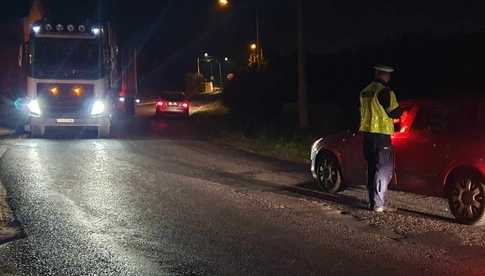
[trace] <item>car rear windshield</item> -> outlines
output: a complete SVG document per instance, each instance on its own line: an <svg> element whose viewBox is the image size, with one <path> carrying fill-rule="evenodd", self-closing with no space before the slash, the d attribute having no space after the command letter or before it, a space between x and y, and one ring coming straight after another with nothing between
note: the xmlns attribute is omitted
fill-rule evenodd
<svg viewBox="0 0 485 276"><path fill-rule="evenodd" d="M183 94L175 93L169 93L171 94L166 94L162 95L162 99L169 101L181 101L185 100L185 98Z"/></svg>

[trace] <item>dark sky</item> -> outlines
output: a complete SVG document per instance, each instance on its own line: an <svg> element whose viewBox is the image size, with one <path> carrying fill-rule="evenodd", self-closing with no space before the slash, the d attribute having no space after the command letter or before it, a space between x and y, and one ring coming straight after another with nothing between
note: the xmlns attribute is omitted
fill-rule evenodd
<svg viewBox="0 0 485 276"><path fill-rule="evenodd" d="M117 26L120 37L124 44L135 46L142 49L142 62L149 71L156 75L175 70L180 75L195 68L195 57L205 52L221 57L228 56L236 60L245 61L248 43L255 39L255 10L259 8L262 31L263 45L267 51L285 54L294 53L296 36L295 0L232 0L230 8L225 10L217 9L215 0L89 0L82 1L56 0L44 0L45 5L51 12L50 17L62 16L68 19L76 17L94 17L99 16L110 19ZM442 36L478 32L485 28L485 20L483 14L483 4L465 4L466 1L432 1L372 0L367 1L333 0L322 1L314 0L304 0L305 30L307 50L316 53L330 53L349 48L357 48L363 44L383 42L392 37L416 33L426 33L432 36ZM0 13L1 18L14 17L22 12L23 0L3 0L4 7Z"/></svg>
<svg viewBox="0 0 485 276"><path fill-rule="evenodd" d="M254 27L255 9L259 6L264 43L272 48L293 49L294 45L296 19L295 14L295 0L232 0L230 9L220 10L215 7L216 0L125 0L87 1L44 0L55 14L88 14L99 2L105 14L111 14L120 25L120 30L126 40L132 39L146 41L153 44L159 44L164 53L187 47L210 47L221 54L234 51L233 47L240 47L254 39ZM368 42L383 40L387 37L403 33L427 32L437 35L445 35L458 32L472 32L480 30L485 26L483 14L483 4L465 4L465 1L416 1L376 0L366 1L332 0L323 1L313 0L305 0L306 32L309 50L320 52L330 52Z"/></svg>

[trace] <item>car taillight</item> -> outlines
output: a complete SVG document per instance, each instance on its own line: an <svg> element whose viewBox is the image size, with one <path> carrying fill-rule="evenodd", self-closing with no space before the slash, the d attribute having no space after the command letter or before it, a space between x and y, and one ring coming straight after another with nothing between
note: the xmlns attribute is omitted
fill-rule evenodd
<svg viewBox="0 0 485 276"><path fill-rule="evenodd" d="M156 105L160 107L164 106L164 102L162 101L158 101Z"/></svg>
<svg viewBox="0 0 485 276"><path fill-rule="evenodd" d="M183 108L188 108L189 104L188 106L188 103L184 103L182 104Z"/></svg>

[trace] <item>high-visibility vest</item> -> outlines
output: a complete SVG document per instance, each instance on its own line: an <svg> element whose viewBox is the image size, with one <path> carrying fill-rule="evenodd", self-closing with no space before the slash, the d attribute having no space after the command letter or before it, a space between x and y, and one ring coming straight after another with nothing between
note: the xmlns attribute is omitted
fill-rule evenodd
<svg viewBox="0 0 485 276"><path fill-rule="evenodd" d="M378 97L380 92L387 88L382 83L374 81L363 90L360 95L360 108L361 116L360 131L362 132L384 134L390 135L394 133L394 126L393 119L388 116L388 113L399 107L394 91L390 91L390 105L386 110L380 103Z"/></svg>

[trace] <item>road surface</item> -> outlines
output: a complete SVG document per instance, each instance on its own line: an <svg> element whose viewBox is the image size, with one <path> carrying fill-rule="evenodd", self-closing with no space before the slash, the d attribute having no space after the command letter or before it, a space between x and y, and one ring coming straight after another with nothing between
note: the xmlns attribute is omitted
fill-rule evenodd
<svg viewBox="0 0 485 276"><path fill-rule="evenodd" d="M10 138L0 141L0 147L7 149L0 161L0 179L9 193L11 205L24 234L16 240L0 246L0 275L464 275L480 275L485 272L484 230L458 225L447 218L446 205L438 199L393 192L389 198L398 209L395 213L375 214L362 208L365 191L357 187L339 196L332 196L317 191L311 183L307 166L280 161L237 150L230 147L213 144L195 130L191 120L151 118L151 109L141 109L138 119L116 124L114 139L100 140L57 132L45 139Z"/></svg>

